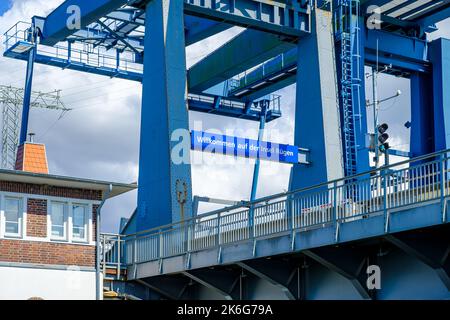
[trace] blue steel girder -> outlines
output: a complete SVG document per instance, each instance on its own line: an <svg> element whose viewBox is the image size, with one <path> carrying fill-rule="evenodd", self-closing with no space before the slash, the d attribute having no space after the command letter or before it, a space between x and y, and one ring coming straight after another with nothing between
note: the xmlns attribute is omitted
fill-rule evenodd
<svg viewBox="0 0 450 320"><path fill-rule="evenodd" d="M188 78L189 92L200 93L234 76L287 50L292 48L294 45L282 41L278 36L254 30L245 30L197 63L188 70Z"/></svg>
<svg viewBox="0 0 450 320"><path fill-rule="evenodd" d="M379 30L371 30L366 33L365 38L366 47L365 50L365 61L367 65L375 65L377 62L381 65L392 65L391 72L401 75L405 72L407 73L414 72L430 72L430 64L428 58L428 45L427 41Z"/></svg>
<svg viewBox="0 0 450 320"><path fill-rule="evenodd" d="M184 8L185 14L195 16L233 25L256 29L281 35L292 41L309 32L309 10L306 3L293 2L285 0L266 1L262 0L224 0L219 3L213 0L202 1L196 0L184 0ZM149 0L140 1L134 0L66 0L46 17L42 29L41 44L52 46L74 34L76 30L68 26L67 22L72 18L73 9L78 8L81 15L81 28L85 28L102 18L126 21L123 9L129 10L130 6L140 9L145 7ZM122 15L118 16L117 12L122 10Z"/></svg>
<svg viewBox="0 0 450 320"><path fill-rule="evenodd" d="M148 278L140 280L151 289L165 297L174 300L178 300L182 299L186 297L188 288L191 284L191 280L186 278L181 275L176 275L172 276L164 276Z"/></svg>
<svg viewBox="0 0 450 320"><path fill-rule="evenodd" d="M420 233L405 232L392 235L387 235L385 240L387 240L409 255L414 257L434 269L438 276L446 287L450 290L450 238L446 230L439 228L423 229Z"/></svg>
<svg viewBox="0 0 450 320"><path fill-rule="evenodd" d="M407 32L416 32L416 35L423 37L425 32L430 32L436 30L435 24L449 17L450 17L450 1L448 0L435 1L431 0L426 1L408 0L402 1L402 2L390 0L362 0L361 2L363 5L364 13L369 16L373 14L373 10L367 10L374 6L375 6L380 8L382 28L393 31L403 30Z"/></svg>
<svg viewBox="0 0 450 320"><path fill-rule="evenodd" d="M203 286L216 292L227 300L239 300L240 296L238 288L236 285L239 280L240 274L239 270L235 270L234 268L207 268L209 269L193 270L182 272L183 275L193 280Z"/></svg>
<svg viewBox="0 0 450 320"><path fill-rule="evenodd" d="M213 35L224 31L232 27L232 25L220 22L218 22L202 18L185 15L186 42L186 46L188 46L203 40Z"/></svg>
<svg viewBox="0 0 450 320"><path fill-rule="evenodd" d="M364 33L365 41L365 64L369 66L376 64L377 60L380 65L388 65L393 67L388 70L395 75L400 76L409 76L409 74L417 72L422 73L427 73L431 72L431 67L428 58L428 45L426 41L380 30L368 30ZM229 90L230 97L237 97L251 99L256 99L295 83L297 70L297 49L295 48L267 61L257 68L240 76L234 80L237 84Z"/></svg>
<svg viewBox="0 0 450 320"><path fill-rule="evenodd" d="M81 28L84 28L94 22L124 5L129 1L125 0L98 0L94 1L86 0L67 0L49 14L45 19L45 23L42 30L42 37L41 42L42 44L51 46L55 45L59 42L64 40L77 31L75 29L68 27L68 21L71 17L71 13L74 8L78 8L81 15Z"/></svg>
<svg viewBox="0 0 450 320"><path fill-rule="evenodd" d="M248 120L259 121L262 116L262 112L261 108L258 108L256 104L250 103L234 98L226 98L204 94L200 95L194 94L189 94L187 98L189 110L211 114L224 116ZM270 122L281 117L281 111L279 107L279 102L277 99L269 100L269 108L266 114L266 122Z"/></svg>
<svg viewBox="0 0 450 320"><path fill-rule="evenodd" d="M185 12L188 14L237 25L242 27L255 29L263 31L270 32L284 36L288 39L295 40L310 32L309 9L305 1L298 1L276 0L272 1L258 0L223 0L219 2L212 0L198 1L200 0L184 0L185 4Z"/></svg>
<svg viewBox="0 0 450 320"><path fill-rule="evenodd" d="M125 45L119 46L117 42L117 37L110 33L102 31L100 27L95 26L91 26L84 29L78 31L71 36L67 38L68 41L75 42L79 42L91 44L95 46L99 46L101 44L107 49L115 48L123 51L128 47ZM125 41L135 49L143 53L144 48L143 43L143 39L140 37L127 36Z"/></svg>
<svg viewBox="0 0 450 320"><path fill-rule="evenodd" d="M295 257L271 257L261 259L249 260L236 263L237 265L261 279L266 281L279 288L289 300L300 300L305 298L304 268L302 262L304 263L304 259L299 259Z"/></svg>
<svg viewBox="0 0 450 320"><path fill-rule="evenodd" d="M357 248L353 246L343 246L339 247L326 247L303 251L302 253L317 262L348 279L363 299L372 299L371 293L367 288L365 281L365 275L363 271L364 267L367 263L370 254L367 249L363 250L361 248Z"/></svg>

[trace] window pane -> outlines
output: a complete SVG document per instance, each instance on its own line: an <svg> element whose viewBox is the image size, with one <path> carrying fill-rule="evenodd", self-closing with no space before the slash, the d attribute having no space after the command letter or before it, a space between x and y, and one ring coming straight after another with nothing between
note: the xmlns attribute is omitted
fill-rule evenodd
<svg viewBox="0 0 450 320"><path fill-rule="evenodd" d="M79 239L85 239L86 217L86 207L84 206L78 205L74 205L73 208L73 237Z"/></svg>
<svg viewBox="0 0 450 320"><path fill-rule="evenodd" d="M5 201L5 232L8 234L19 234L20 209L20 199L13 199L7 198Z"/></svg>
<svg viewBox="0 0 450 320"><path fill-rule="evenodd" d="M7 222L6 221L5 226L6 233L11 234L18 234L19 232L19 223L11 222Z"/></svg>
<svg viewBox="0 0 450 320"><path fill-rule="evenodd" d="M62 203L52 203L51 221L52 223L52 236L59 237L63 237L65 236L64 232L65 220L65 209L66 205Z"/></svg>
<svg viewBox="0 0 450 320"><path fill-rule="evenodd" d="M58 226L52 225L52 236L59 237L64 237L64 227L62 226Z"/></svg>
<svg viewBox="0 0 450 320"><path fill-rule="evenodd" d="M74 226L79 227L84 227L85 223L85 207L83 206L77 206L76 204L73 208L73 222Z"/></svg>
<svg viewBox="0 0 450 320"><path fill-rule="evenodd" d="M6 211L13 211L18 212L19 210L19 206L20 200L18 199L6 199Z"/></svg>
<svg viewBox="0 0 450 320"><path fill-rule="evenodd" d="M6 211L5 213L5 217L6 221L14 222L18 222L19 214L19 212L17 211Z"/></svg>

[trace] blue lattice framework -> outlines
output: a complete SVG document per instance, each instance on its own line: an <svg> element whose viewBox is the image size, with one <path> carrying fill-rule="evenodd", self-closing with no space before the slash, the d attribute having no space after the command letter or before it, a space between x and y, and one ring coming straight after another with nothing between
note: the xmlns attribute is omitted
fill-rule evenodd
<svg viewBox="0 0 450 320"><path fill-rule="evenodd" d="M67 18L65 9L72 5L71 1L64 3L46 18L34 17L33 23L19 22L5 33L5 56L26 61L28 60L28 52L33 46L33 40L31 36L32 24L39 29L38 37L39 41L35 58L35 62L47 65L111 77L143 82L143 61L145 26L145 1L115 1L98 1L93 6L80 1L79 6L86 12L81 30L69 31L65 25ZM211 35L237 25L270 32L291 41L296 39L308 31L308 13L298 5L290 6L271 5L250 1L234 1L234 6L219 4L214 1L199 1L185 0L186 45L191 45L206 38ZM259 112L251 100L234 97L227 99L215 98L206 107L206 102L211 100L211 94L203 95L203 92L195 92L196 96L190 97L192 110L257 121L261 120ZM271 104L267 121L271 121L282 116L279 107ZM279 101L278 97L269 97L270 101ZM251 13L249 18L243 11Z"/></svg>
<svg viewBox="0 0 450 320"><path fill-rule="evenodd" d="M339 82L340 94L342 127L342 131L344 154L344 168L346 177L357 173L358 153L357 129L357 122L361 122L361 102L360 93L362 89L361 71L362 59L360 51L360 29L359 25L360 9L360 0L338 0L334 13L335 29L335 38L339 55L338 63L340 66L340 84Z"/></svg>

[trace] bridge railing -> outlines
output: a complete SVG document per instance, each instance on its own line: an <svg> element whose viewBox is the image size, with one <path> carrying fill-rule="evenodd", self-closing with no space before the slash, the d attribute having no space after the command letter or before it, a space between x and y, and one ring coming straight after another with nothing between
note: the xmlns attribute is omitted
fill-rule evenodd
<svg viewBox="0 0 450 320"><path fill-rule="evenodd" d="M126 266L125 261L126 261L125 256L126 254L125 241L123 236L116 234L102 233L100 236L100 252L99 252L101 259L101 268L105 279L111 278L120 279L123 270Z"/></svg>
<svg viewBox="0 0 450 320"><path fill-rule="evenodd" d="M143 65L134 61L132 54L125 52L121 53L120 58L114 50L109 51L100 46L95 46L90 44L73 41L72 43L66 42L61 42L51 47L42 45L37 45L37 55L55 61L63 61L68 64L76 64L83 65L95 68L115 69L118 71L141 73L143 72ZM31 45L31 23L20 21L4 33L4 39L5 53L16 45L26 43Z"/></svg>
<svg viewBox="0 0 450 320"><path fill-rule="evenodd" d="M284 233L297 232L350 222L359 219L366 219L379 215L385 215L391 210L420 203L439 200L443 201L450 196L450 175L449 158L450 150L445 151L406 161L358 175L291 192L276 195L200 215L185 221L122 237L125 243L126 264L141 263L203 250L217 248L221 246L246 241L280 236Z"/></svg>

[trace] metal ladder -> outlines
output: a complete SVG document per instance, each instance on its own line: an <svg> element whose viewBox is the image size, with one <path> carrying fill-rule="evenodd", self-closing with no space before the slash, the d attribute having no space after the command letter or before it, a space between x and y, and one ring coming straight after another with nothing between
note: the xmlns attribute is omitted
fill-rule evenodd
<svg viewBox="0 0 450 320"><path fill-rule="evenodd" d="M342 106L342 124L344 156L344 168L346 177L357 173L357 155L358 147L356 133L356 122L361 121L360 112L361 108L360 93L362 83L360 73L361 60L359 40L360 34L359 20L360 10L360 0L337 0L337 5L334 10L335 22L335 39L337 47L340 49L340 65L341 69L340 90L340 94Z"/></svg>

